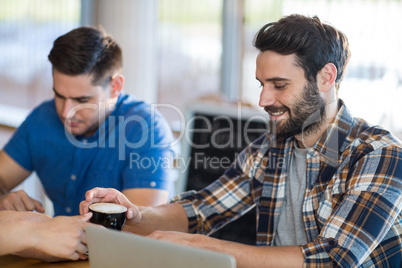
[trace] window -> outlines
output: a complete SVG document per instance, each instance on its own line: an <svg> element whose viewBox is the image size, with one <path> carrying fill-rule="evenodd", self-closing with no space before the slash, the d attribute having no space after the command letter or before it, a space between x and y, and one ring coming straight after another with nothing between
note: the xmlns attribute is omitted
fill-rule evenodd
<svg viewBox="0 0 402 268"><path fill-rule="evenodd" d="M222 7L222 1L214 0L193 1L171 0L159 0L158 39L158 62L159 70L158 85L159 102L173 105L183 111L188 103L202 96L210 94L219 94L220 90L220 78L222 39L221 19ZM161 111L170 122L179 120L179 115L174 110L166 108L161 108Z"/></svg>
<svg viewBox="0 0 402 268"><path fill-rule="evenodd" d="M1 86L0 91L0 105L14 106L30 110L44 100L53 96L52 87L51 66L47 59L47 56L52 46L54 39L75 27L79 26L80 22L81 0L75 0L63 1L59 0L1 0L0 5L0 81Z"/></svg>
<svg viewBox="0 0 402 268"><path fill-rule="evenodd" d="M47 57L55 38L80 25L81 0L71 0L67 1L57 0L1 0L0 5L0 126L3 124L7 126L17 127L25 117L28 112L44 100L53 97L51 67ZM14 190L25 189L29 196L43 202L47 215L53 215L53 208L51 202L45 195L41 184L34 173ZM0 128L0 148L6 143L13 133L13 128Z"/></svg>
<svg viewBox="0 0 402 268"><path fill-rule="evenodd" d="M345 77L339 90L339 97L343 99L354 116L361 117L373 124L380 124L402 138L402 122L398 119L402 111L398 101L402 99L402 69L400 64L402 57L400 50L402 46L402 36L395 33L395 25L402 25L402 1L372 0L344 0L340 1L320 0L279 0L275 1L251 0L245 2L245 47L243 73L243 82L242 99L253 104L257 104L260 91L259 86L255 79L255 59L257 52L252 45L254 36L260 27L269 22L274 21L285 15L296 13L312 16L316 15L323 21L329 23L346 34L348 38L352 55Z"/></svg>

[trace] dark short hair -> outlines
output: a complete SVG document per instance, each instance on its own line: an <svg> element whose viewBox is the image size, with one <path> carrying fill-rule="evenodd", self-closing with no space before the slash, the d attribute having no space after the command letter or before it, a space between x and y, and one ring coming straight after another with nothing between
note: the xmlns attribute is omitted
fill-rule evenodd
<svg viewBox="0 0 402 268"><path fill-rule="evenodd" d="M120 48L114 39L103 30L98 29L91 27L79 27L57 38L54 42L53 47L49 53L48 58L54 69L64 74L71 75L80 75L84 74L93 75L93 84L99 84L103 83L105 78L117 71L120 71L122 67L122 53Z"/></svg>
<svg viewBox="0 0 402 268"><path fill-rule="evenodd" d="M262 52L267 51L273 51L283 55L289 55L295 53L296 57L296 64L304 70L306 78L309 82L315 82L318 72L328 63L332 63L337 67L336 87L337 89L344 76L344 72L350 57L350 52L347 38L344 34L333 27L327 24L322 23L318 17L308 17L296 14L284 17L276 22L269 23L262 27L256 35L254 42L255 47Z"/></svg>

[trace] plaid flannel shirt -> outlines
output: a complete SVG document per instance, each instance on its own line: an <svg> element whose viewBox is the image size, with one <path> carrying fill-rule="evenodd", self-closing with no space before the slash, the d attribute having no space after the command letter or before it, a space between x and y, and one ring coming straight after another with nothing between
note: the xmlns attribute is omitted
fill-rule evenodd
<svg viewBox="0 0 402 268"><path fill-rule="evenodd" d="M307 184L303 205L303 221L308 243L300 246L305 257L305 267L402 267L402 146L400 141L387 131L377 127L371 126L361 119L353 118L340 99L340 108L334 121L326 132L307 153ZM268 131L244 150L226 172L216 181L204 189L197 192L190 191L177 196L172 201L181 203L188 216L190 232L196 233L209 234L243 215L252 207L257 206L257 246L273 246L278 220L284 204L286 183L290 158L295 140L291 138L284 140L277 139Z"/></svg>

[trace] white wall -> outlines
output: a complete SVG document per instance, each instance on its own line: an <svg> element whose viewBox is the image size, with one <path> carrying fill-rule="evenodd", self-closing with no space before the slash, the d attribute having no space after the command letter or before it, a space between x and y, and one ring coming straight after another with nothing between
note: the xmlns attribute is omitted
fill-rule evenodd
<svg viewBox="0 0 402 268"><path fill-rule="evenodd" d="M135 94L138 98L154 104L157 100L157 87L156 44L157 8L158 0L121 0L117 1L103 0L99 0L94 3L97 12L94 19L96 26L100 25L117 40L123 51L123 73L125 77L125 83L124 90L128 93Z"/></svg>

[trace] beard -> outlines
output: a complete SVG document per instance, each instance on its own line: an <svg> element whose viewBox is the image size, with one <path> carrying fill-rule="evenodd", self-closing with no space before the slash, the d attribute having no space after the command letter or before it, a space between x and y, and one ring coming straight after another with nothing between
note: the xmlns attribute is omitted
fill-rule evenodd
<svg viewBox="0 0 402 268"><path fill-rule="evenodd" d="M271 132L278 138L288 138L303 133L303 135L307 136L317 130L321 126L325 119L326 108L324 99L320 96L318 88L316 84L310 81L303 89L301 96L289 107L285 106L281 107L271 105L264 107L265 111L273 113L285 110L289 113L289 118L285 120L270 120L269 123Z"/></svg>

